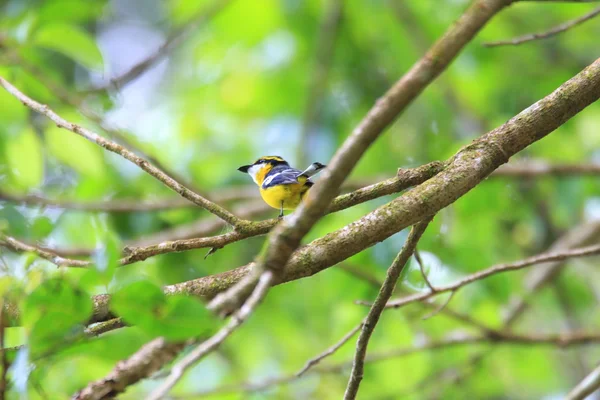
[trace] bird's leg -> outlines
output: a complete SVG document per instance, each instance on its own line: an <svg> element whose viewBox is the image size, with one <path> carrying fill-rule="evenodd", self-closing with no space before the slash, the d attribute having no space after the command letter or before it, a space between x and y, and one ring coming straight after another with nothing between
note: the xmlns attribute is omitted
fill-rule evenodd
<svg viewBox="0 0 600 400"><path fill-rule="evenodd" d="M278 217L280 219L284 217L283 207L284 203L282 200L281 204L280 213Z"/></svg>

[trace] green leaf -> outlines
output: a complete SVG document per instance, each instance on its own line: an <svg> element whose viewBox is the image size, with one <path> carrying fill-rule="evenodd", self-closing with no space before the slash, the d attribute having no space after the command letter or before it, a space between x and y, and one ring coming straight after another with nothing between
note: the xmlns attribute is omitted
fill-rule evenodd
<svg viewBox="0 0 600 400"><path fill-rule="evenodd" d="M93 37L87 32L75 25L63 23L50 23L41 27L35 34L32 41L34 45L56 51L76 61L87 68L100 70L103 64L101 52L99 50Z"/></svg>
<svg viewBox="0 0 600 400"><path fill-rule="evenodd" d="M33 223L30 228L32 237L35 239L40 239L44 238L50 234L53 230L54 226L51 220L47 217L42 215L34 219Z"/></svg>
<svg viewBox="0 0 600 400"><path fill-rule="evenodd" d="M81 174L100 180L104 178L105 165L103 157L102 150L94 144L75 134L52 125L46 131L46 142L49 150L55 157Z"/></svg>
<svg viewBox="0 0 600 400"><path fill-rule="evenodd" d="M27 128L19 134L13 137L8 139L5 149L6 153L6 158L11 176L15 185L23 189L27 189L39 186L43 178L43 159L41 147L39 140L31 128Z"/></svg>
<svg viewBox="0 0 600 400"><path fill-rule="evenodd" d="M184 295L168 296L164 295L160 288L146 281L141 281L132 284L114 294L111 303L111 308L115 314L121 316L128 324L137 326L148 334L155 336L164 336L168 339L176 341L198 336L211 330L216 321L212 315L198 299Z"/></svg>
<svg viewBox="0 0 600 400"><path fill-rule="evenodd" d="M89 295L84 292L73 287L64 279L56 278L43 282L24 300L22 322L29 332L29 343L32 353L40 354L68 343L70 339L81 334L83 330L82 324L91 316L93 305Z"/></svg>
<svg viewBox="0 0 600 400"><path fill-rule="evenodd" d="M168 296L166 305L163 309L164 316L161 321L162 329L161 334L171 340L183 340L193 337L197 337L203 334L207 334L216 323L216 320L212 313L206 309L205 305L201 303L199 299L193 297L182 295Z"/></svg>
<svg viewBox="0 0 600 400"><path fill-rule="evenodd" d="M140 326L144 330L151 330L156 320L156 314L160 308L166 304L166 297L159 287L147 281L138 281L120 290L113 295L110 305L112 311L123 318L128 324Z"/></svg>

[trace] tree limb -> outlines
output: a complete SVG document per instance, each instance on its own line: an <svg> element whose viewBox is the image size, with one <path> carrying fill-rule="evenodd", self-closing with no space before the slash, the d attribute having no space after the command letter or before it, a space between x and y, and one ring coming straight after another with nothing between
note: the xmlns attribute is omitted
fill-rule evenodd
<svg viewBox="0 0 600 400"><path fill-rule="evenodd" d="M600 14L600 8L596 8L590 12L578 18L566 22L544 32L528 34L518 37L512 39L483 43L483 46L488 47L494 47L508 45L517 45L531 41L549 38L555 36L589 20Z"/></svg>
<svg viewBox="0 0 600 400"><path fill-rule="evenodd" d="M338 150L332 159L319 182L308 193L305 200L291 216L276 227L269 236L266 249L257 260L254 276L245 279L213 300L208 307L219 310L237 306L233 300L240 297L235 294L246 293L255 283L257 274L264 270L274 271L276 281L281 280L285 269L293 253L300 245L302 239L323 215L338 192L340 186L369 147L383 131L449 64L476 34L494 15L512 2L512 0L476 0L452 27L432 47L423 58L416 63L371 109ZM408 224L409 226L434 213L428 213Z"/></svg>
<svg viewBox="0 0 600 400"><path fill-rule="evenodd" d="M419 223L412 228L406 241L402 248L388 269L386 277L376 298L364 321L357 343L351 374L344 395L345 400L355 399L358 393L359 386L363 378L364 370L364 362L367 351L368 343L372 334L387 303L392 295L399 277L406 263L414 253L418 242L432 218L429 218L424 221Z"/></svg>
<svg viewBox="0 0 600 400"><path fill-rule="evenodd" d="M8 82L4 78L0 77L0 85L25 105L35 111L47 117L54 122L57 126L68 130L114 153L119 155L137 165L143 170L186 199L203 208L237 228L242 227L245 223L225 209L189 189L171 177L161 170L122 146L76 124L71 123L62 118L48 107L37 102L28 97Z"/></svg>
<svg viewBox="0 0 600 400"><path fill-rule="evenodd" d="M484 135L459 151L449 162L446 168L429 180L387 204L382 206L358 220L311 243L295 252L278 283L294 280L313 275L336 264L449 205L473 188L509 157L548 134L588 105L600 97L600 58L579 74L564 84L551 94L528 108L500 127ZM222 273L165 287L166 293L186 293L210 298L232 286L249 274L255 264L251 263L244 266ZM109 296L103 295L97 298L94 318L106 319L110 315L107 308Z"/></svg>

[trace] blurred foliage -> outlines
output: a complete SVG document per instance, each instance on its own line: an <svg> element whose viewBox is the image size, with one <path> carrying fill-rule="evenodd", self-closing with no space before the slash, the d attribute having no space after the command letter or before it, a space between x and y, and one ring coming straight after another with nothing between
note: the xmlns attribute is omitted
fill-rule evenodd
<svg viewBox="0 0 600 400"><path fill-rule="evenodd" d="M269 0L257 7L251 0L236 0L196 31L167 58L118 91L96 92L86 90L121 74L155 50L176 27L186 23L209 4L205 1L120 0L85 2L72 0L0 0L0 74L32 98L47 104L65 118L103 133L97 123L78 113L81 106L105 116L109 124L125 131L128 140L207 194L250 182L235 169L263 155L278 154L295 164L299 148L308 148L304 158L325 163L374 103L425 51L463 11L469 1L347 1L344 8L323 100L307 98L324 10L323 1ZM159 287L232 269L251 261L261 248L263 237L234 243L204 259L206 249L159 256L122 268L115 268L124 241L210 216L197 208L109 215L1 202L0 225L11 236L57 248L92 248L95 270L62 270L30 254L13 254L0 247L0 293L22 307L18 326L7 328L6 346L27 345L12 359L12 388L28 398L66 398L90 381L104 376L116 363L159 334L176 340L210 333L219 325L197 299L164 296ZM517 46L484 48L481 43L544 30L590 11L592 5L525 2L513 5L491 21L439 79L424 92L369 150L352 173L352 178L370 179L393 175L398 167L410 167L451 156L462 146L540 99L597 58L600 18L553 38ZM488 180L438 215L419 244L433 284L448 283L469 272L541 252L569 228L600 215L600 180L590 177ZM366 310L352 303L357 299L373 299L378 289L336 266L310 278L275 287L247 324L220 349L191 371L173 392L180 395L247 380L256 381L297 371L309 359L335 342L364 316ZM473 366L467 362L482 346L424 352L367 366L360 398L557 398L581 379L586 370L572 366L580 360L597 361L599 351L504 345ZM15 195L42 194L49 198L79 201L133 199L142 201L176 196L172 192L128 162L32 113L7 93L0 90L0 189ZM558 280L568 308L547 288L534 297L533 309L517 328L524 332L561 332L567 325L566 316L587 330L598 330L598 272L580 260ZM595 104L540 142L523 151L515 159L579 163L600 162L600 105ZM410 346L426 338L439 339L463 325L442 314L423 322L420 317L429 311L415 305L384 314L369 347L374 352ZM523 271L485 279L457 293L450 307L497 328L509 297L522 292ZM245 398L341 398L349 370L341 374L311 375L289 385L278 386ZM91 294L114 293L111 309L136 327L121 329L93 339L84 338L83 325L92 312ZM347 264L380 279L407 235L404 231L348 260ZM383 203L386 197L323 218L305 240L312 240L347 224ZM320 100L318 121L305 144L299 134L306 103ZM401 292L426 290L415 261L404 270ZM130 388L122 398L137 399L156 385L149 380ZM331 363L350 359L354 351L353 340L330 359ZM458 385L439 377L447 370L468 375ZM67 103L61 93L69 93L77 107ZM239 395L225 394L214 398L233 399Z"/></svg>

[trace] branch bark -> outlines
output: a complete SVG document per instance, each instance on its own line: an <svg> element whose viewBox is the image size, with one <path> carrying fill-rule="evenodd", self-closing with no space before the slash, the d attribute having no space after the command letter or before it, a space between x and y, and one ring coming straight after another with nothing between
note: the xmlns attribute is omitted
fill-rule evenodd
<svg viewBox="0 0 600 400"><path fill-rule="evenodd" d="M448 163L445 169L424 183L351 224L314 241L295 252L278 283L299 279L313 275L338 263L451 204L478 184L509 157L545 136L600 97L600 58L549 95L523 111L500 127L484 135L459 151ZM165 287L166 293L187 293L211 298L234 285L251 272L255 264L251 263L226 272ZM95 318L105 319L109 316L108 307L109 295L96 296Z"/></svg>
<svg viewBox="0 0 600 400"><path fill-rule="evenodd" d="M320 180L308 193L305 200L294 213L275 228L269 236L267 248L257 260L253 277L244 279L233 288L212 301L209 307L219 310L237 306L235 299L240 297L235 294L246 293L255 284L256 276L264 270L274 271L276 281L281 280L285 269L293 253L300 245L302 239L325 213L329 205L338 192L340 186L369 147L390 123L444 70L463 48L494 15L512 2L512 0L476 0L459 19L405 75L376 103L335 154ZM409 226L436 212L429 212L412 221L404 227ZM367 239L370 244L375 243Z"/></svg>
<svg viewBox="0 0 600 400"><path fill-rule="evenodd" d="M157 371L165 364L173 360L179 352L185 347L185 343L169 343L163 338L157 338L142 347L142 349L126 360L119 362L106 378L91 383L85 388L73 396L71 400L101 400L113 398L118 394L123 392L129 385L142 379Z"/></svg>
<svg viewBox="0 0 600 400"><path fill-rule="evenodd" d="M483 46L488 47L494 47L508 45L517 45L537 40L550 38L568 30L593 18L600 14L600 8L597 8L592 11L578 18L568 21L553 28L545 32L529 34L518 37L508 40L503 40L484 43Z"/></svg>
<svg viewBox="0 0 600 400"><path fill-rule="evenodd" d="M237 228L242 227L245 223L225 209L189 189L146 160L120 145L103 137L92 131L75 124L68 122L53 111L46 105L41 104L33 100L25 95L3 78L0 76L0 85L12 95L20 101L26 106L52 120L57 126L70 131L112 152L121 156L138 166L143 170L186 199L203 208Z"/></svg>
<svg viewBox="0 0 600 400"><path fill-rule="evenodd" d="M370 338L388 301L392 295L399 277L406 263L414 253L418 242L432 218L428 219L415 225L412 229L404 245L389 268L383 284L364 322L357 342L353 365L348 384L344 395L344 399L349 400L355 399L358 393L359 386L363 378L364 370L364 363Z"/></svg>

